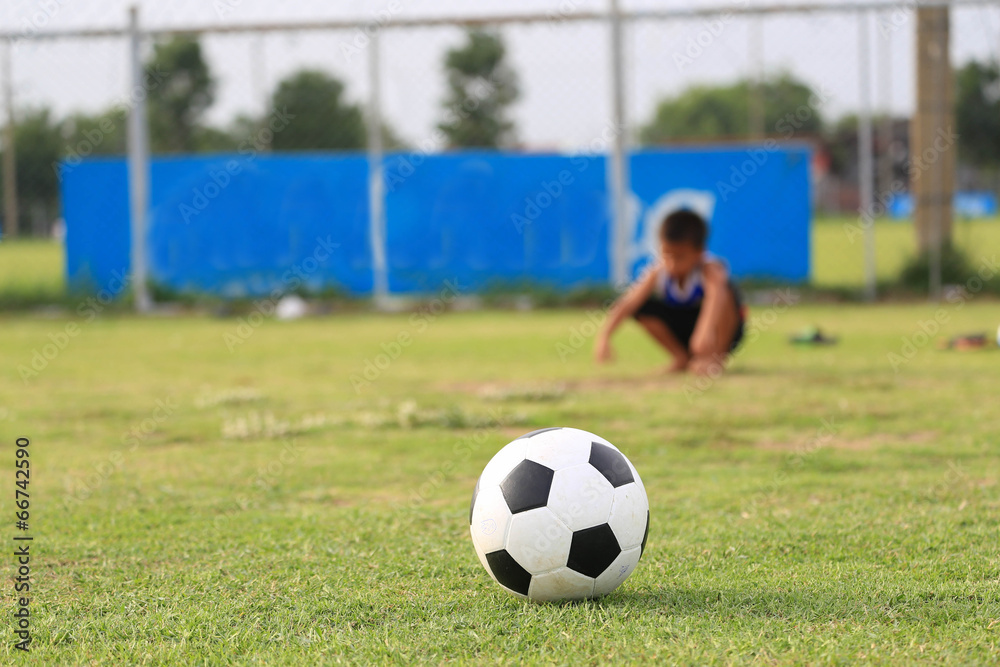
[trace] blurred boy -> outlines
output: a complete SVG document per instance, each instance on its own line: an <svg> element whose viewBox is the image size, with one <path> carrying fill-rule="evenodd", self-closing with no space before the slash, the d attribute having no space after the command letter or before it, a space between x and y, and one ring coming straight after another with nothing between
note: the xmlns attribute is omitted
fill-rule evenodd
<svg viewBox="0 0 1000 667"><path fill-rule="evenodd" d="M721 369L728 354L735 350L743 336L744 312L737 289L730 279L725 265L704 250L709 228L702 217L688 210L679 210L667 216L660 227L660 252L657 261L615 303L595 342L595 356L598 362L605 362L613 358L610 342L612 334L626 318L633 317L674 359L668 370L675 373L690 370L698 374L708 374L714 369Z"/></svg>

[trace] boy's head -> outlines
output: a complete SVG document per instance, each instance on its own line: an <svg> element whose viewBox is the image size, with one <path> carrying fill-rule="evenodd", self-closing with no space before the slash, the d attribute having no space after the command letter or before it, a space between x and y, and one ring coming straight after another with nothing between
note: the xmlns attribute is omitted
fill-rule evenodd
<svg viewBox="0 0 1000 667"><path fill-rule="evenodd" d="M661 255L672 277L681 278L691 273L701 260L704 252L708 231L707 223L700 215L688 210L678 210L668 215L660 227Z"/></svg>

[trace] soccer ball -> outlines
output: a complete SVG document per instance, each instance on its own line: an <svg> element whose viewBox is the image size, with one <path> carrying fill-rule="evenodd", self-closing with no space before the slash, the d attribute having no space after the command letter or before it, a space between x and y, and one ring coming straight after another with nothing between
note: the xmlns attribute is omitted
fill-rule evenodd
<svg viewBox="0 0 1000 667"><path fill-rule="evenodd" d="M608 441L584 430L556 427L531 432L504 446L486 466L476 485L470 509L470 529L478 558L494 580L510 593L535 601L547 601L595 598L614 591L634 570L647 542L649 523L649 502L638 473L625 456Z"/></svg>

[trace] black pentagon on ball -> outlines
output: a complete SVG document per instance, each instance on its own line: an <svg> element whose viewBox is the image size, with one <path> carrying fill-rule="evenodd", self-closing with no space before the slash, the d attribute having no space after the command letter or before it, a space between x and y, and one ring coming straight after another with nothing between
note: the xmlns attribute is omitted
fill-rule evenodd
<svg viewBox="0 0 1000 667"><path fill-rule="evenodd" d="M587 576L596 577L602 574L621 553L621 549L612 529L608 524L598 526L577 531L573 535L567 565L571 569Z"/></svg>
<svg viewBox="0 0 1000 667"><path fill-rule="evenodd" d="M480 489L481 475L477 482L473 492L472 499L470 504L469 521L471 527L473 518L473 514L476 502L477 497Z"/></svg>
<svg viewBox="0 0 1000 667"><path fill-rule="evenodd" d="M500 484L501 491L512 514L518 513L546 506L553 477L554 471L534 461L524 460L515 467Z"/></svg>
<svg viewBox="0 0 1000 667"><path fill-rule="evenodd" d="M487 562L492 573L499 583L505 587L527 597L532 575L526 570L505 550L485 554Z"/></svg>
<svg viewBox="0 0 1000 667"><path fill-rule="evenodd" d="M650 514L647 510L647 518L645 530L643 538L641 544L640 553L640 557L644 552L649 534Z"/></svg>
<svg viewBox="0 0 1000 667"><path fill-rule="evenodd" d="M593 442L589 462L595 468L616 488L634 481L633 475L626 459L621 453L612 448L597 442Z"/></svg>
<svg viewBox="0 0 1000 667"><path fill-rule="evenodd" d="M539 429L528 433L521 436L515 439L516 440L530 438L534 436L545 432L562 429L564 427L549 427L547 428Z"/></svg>

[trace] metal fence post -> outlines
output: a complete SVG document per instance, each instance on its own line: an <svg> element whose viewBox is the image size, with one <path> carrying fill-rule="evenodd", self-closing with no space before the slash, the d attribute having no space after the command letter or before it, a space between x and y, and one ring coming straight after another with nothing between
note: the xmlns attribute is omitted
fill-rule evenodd
<svg viewBox="0 0 1000 667"><path fill-rule="evenodd" d="M874 177L872 124L871 115L870 56L869 11L863 9L859 14L859 70L860 106L858 119L859 185L860 200L859 204L864 230L865 298L870 301L876 299L876 288L877 276L876 272L875 223L873 208L873 181Z"/></svg>
<svg viewBox="0 0 1000 667"><path fill-rule="evenodd" d="M368 116L369 210L369 237L371 246L373 275L373 296L377 307L386 307L389 294L387 263L385 243L385 196L384 173L384 151L382 135L380 51L380 32L376 29L371 36L368 61L370 93Z"/></svg>
<svg viewBox="0 0 1000 667"><path fill-rule="evenodd" d="M153 305L148 289L148 279L146 261L146 239L148 212L150 169L150 155L146 107L146 94L141 49L142 43L137 6L132 6L129 11L129 20L131 88L129 92L131 103L128 121L128 163L131 227L131 282L137 312L144 313L152 311Z"/></svg>
<svg viewBox="0 0 1000 667"><path fill-rule="evenodd" d="M612 106L614 138L609 164L609 187L612 198L612 226L610 232L610 270L612 283L616 286L622 285L629 279L628 254L628 199L630 192L630 181L627 148L627 135L625 113L623 21L619 0L610 0Z"/></svg>

